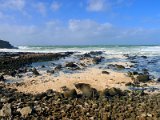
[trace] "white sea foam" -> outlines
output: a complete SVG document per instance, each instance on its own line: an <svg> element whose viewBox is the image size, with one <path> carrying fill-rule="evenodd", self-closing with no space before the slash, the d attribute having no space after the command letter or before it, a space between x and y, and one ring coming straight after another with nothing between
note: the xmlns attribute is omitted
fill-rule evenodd
<svg viewBox="0 0 160 120"><path fill-rule="evenodd" d="M69 51L76 52L74 51L84 53L92 51L105 51L106 54L131 54L148 55L160 55L160 46L18 46L18 49L0 49L0 52L37 52L35 53L39 52L48 53L65 52Z"/></svg>

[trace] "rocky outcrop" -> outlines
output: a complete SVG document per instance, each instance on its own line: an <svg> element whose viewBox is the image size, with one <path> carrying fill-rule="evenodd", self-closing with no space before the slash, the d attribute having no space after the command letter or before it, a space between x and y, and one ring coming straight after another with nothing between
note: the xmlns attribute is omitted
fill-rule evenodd
<svg viewBox="0 0 160 120"><path fill-rule="evenodd" d="M6 48L11 49L16 48L12 46L9 42L2 40L0 40L0 48Z"/></svg>

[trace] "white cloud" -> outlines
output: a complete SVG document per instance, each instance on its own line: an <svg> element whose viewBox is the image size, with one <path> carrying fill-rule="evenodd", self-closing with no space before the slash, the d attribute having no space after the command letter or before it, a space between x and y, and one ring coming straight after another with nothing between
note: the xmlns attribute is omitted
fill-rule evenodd
<svg viewBox="0 0 160 120"><path fill-rule="evenodd" d="M127 7L131 6L134 0L87 0L87 7L86 7L88 11L96 12L108 10L112 9L116 7L120 7L124 6L122 7L127 6Z"/></svg>
<svg viewBox="0 0 160 120"><path fill-rule="evenodd" d="M46 7L44 3L40 2L37 4L36 3L36 7L39 12L43 15L46 15Z"/></svg>
<svg viewBox="0 0 160 120"><path fill-rule="evenodd" d="M60 9L61 5L61 4L57 2L53 2L51 5L51 9L54 11L56 11Z"/></svg>
<svg viewBox="0 0 160 120"><path fill-rule="evenodd" d="M88 0L87 10L90 11L102 11L109 8L110 6L111 5L107 4L105 0Z"/></svg>
<svg viewBox="0 0 160 120"><path fill-rule="evenodd" d="M160 35L160 31L159 29L155 29L133 28L122 28L116 27L110 23L107 22L102 24L88 19L84 20L79 20L71 19L73 20L69 20L67 25L66 26L60 21L56 20L47 22L47 23L42 26L33 26L35 25L27 26L13 25L5 24L1 24L0 31L0 35L1 39L9 40L11 43L16 44L27 45L25 44L36 45L58 45L56 44L63 45L76 44L80 45L87 44L137 44L153 43L153 39L158 41L160 38L159 33Z"/></svg>
<svg viewBox="0 0 160 120"><path fill-rule="evenodd" d="M18 11L23 11L24 8L26 4L26 1L24 0L2 0L0 6L0 7L4 9L4 8L6 9L10 8L8 9L20 10Z"/></svg>

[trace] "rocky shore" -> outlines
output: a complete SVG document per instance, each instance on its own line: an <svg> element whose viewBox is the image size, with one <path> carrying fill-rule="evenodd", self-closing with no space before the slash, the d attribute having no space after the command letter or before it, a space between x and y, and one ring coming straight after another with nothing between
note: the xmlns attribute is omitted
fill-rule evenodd
<svg viewBox="0 0 160 120"><path fill-rule="evenodd" d="M152 87L154 85L159 87L159 79L155 78L150 73L149 69L141 69L140 63L151 62L146 56L136 56L124 55L117 59L125 59L125 63L111 62L107 62L111 59L104 56L102 51L93 52L82 54L76 54L75 52L55 53L0 53L0 119L5 120L9 119L18 120L72 120L137 120L160 120L160 91ZM51 61L51 63L45 63L43 62ZM37 65L33 63L42 63Z"/></svg>

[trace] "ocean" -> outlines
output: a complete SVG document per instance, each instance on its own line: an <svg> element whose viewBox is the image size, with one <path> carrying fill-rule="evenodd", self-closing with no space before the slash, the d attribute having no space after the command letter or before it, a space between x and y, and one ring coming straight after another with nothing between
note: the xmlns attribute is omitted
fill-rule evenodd
<svg viewBox="0 0 160 120"><path fill-rule="evenodd" d="M122 54L139 55L156 56L160 56L160 46L120 46L114 45L116 46L106 45L98 45L96 46L18 46L18 49L0 49L0 52L28 52L45 53L50 53L63 52L70 51L75 52L79 52L84 53L92 51L103 51L108 54Z"/></svg>

